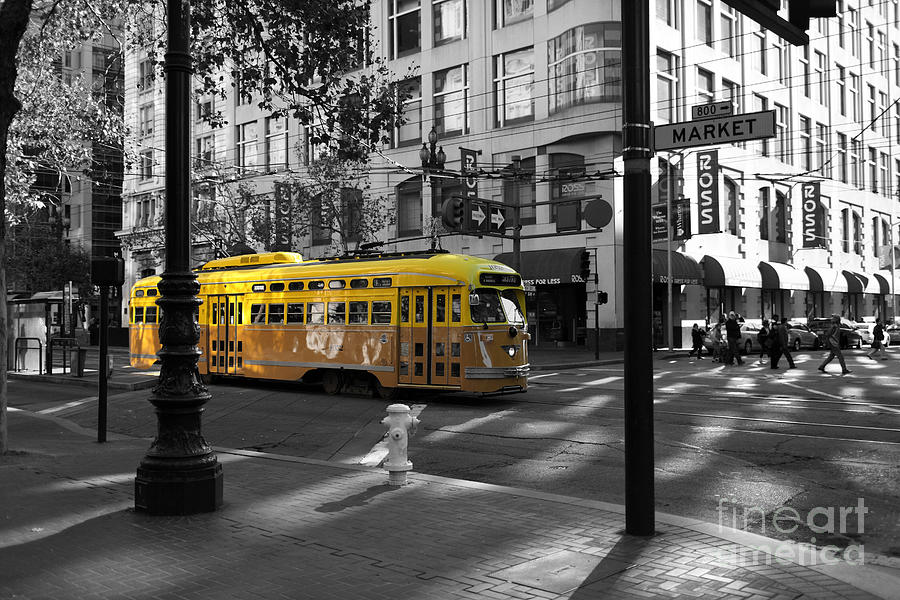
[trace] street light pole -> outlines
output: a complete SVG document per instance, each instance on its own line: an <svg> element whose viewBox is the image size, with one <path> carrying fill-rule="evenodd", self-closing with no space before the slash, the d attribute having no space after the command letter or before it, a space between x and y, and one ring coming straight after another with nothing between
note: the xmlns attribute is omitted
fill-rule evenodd
<svg viewBox="0 0 900 600"><path fill-rule="evenodd" d="M157 386L153 389L150 400L157 412L158 433L138 468L135 483L135 509L153 514L164 515L183 515L214 511L221 506L223 497L222 467L201 433L201 417L204 404L211 398L207 388L201 383L198 368L200 328L193 313L201 303L197 296L200 287L190 267L190 99L192 66L189 47L190 27L190 0L168 0L168 45L165 57L166 91L166 166L165 173L166 195L166 269L158 285L162 318L159 327L161 369Z"/></svg>
<svg viewBox="0 0 900 600"><path fill-rule="evenodd" d="M426 178L430 181L431 187L431 202L433 208L435 203L435 185L434 176L430 173L433 171L443 171L446 160L446 155L443 150L442 147L438 148L437 144L439 140L439 136L434 125L428 135L428 143L423 143L419 153L423 171L423 189ZM432 250L435 246L436 234L432 231Z"/></svg>

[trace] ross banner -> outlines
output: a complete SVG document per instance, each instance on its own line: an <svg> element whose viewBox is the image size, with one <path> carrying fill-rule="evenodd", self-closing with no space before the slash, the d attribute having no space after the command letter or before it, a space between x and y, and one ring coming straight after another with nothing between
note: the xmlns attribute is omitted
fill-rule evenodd
<svg viewBox="0 0 900 600"><path fill-rule="evenodd" d="M801 184L802 204L802 228L803 248L826 248L825 210L821 203L820 182L808 182Z"/></svg>
<svg viewBox="0 0 900 600"><path fill-rule="evenodd" d="M292 244L292 212L290 188L288 185L281 183L275 183L274 188L275 204L274 208L275 216L275 235L273 247L273 251L290 251Z"/></svg>
<svg viewBox="0 0 900 600"><path fill-rule="evenodd" d="M718 151L713 149L708 151L698 152L697 176L698 190L698 233L702 234L711 233L718 233L720 229L719 188L718 165Z"/></svg>
<svg viewBox="0 0 900 600"><path fill-rule="evenodd" d="M461 156L461 171L465 176L465 194L467 198L478 197L477 159L477 151L464 148L460 148Z"/></svg>

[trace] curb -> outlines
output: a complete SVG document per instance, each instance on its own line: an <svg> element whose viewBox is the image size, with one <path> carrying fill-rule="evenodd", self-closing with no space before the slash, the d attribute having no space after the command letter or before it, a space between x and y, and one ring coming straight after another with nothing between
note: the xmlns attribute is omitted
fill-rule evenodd
<svg viewBox="0 0 900 600"><path fill-rule="evenodd" d="M83 377L46 375L28 375L12 372L8 372L7 377L11 380L36 381L40 382L76 386L97 389L99 385L98 379ZM156 378L149 378L146 380L135 382L126 382L109 380L107 385L109 390L124 391L134 391L151 388L157 384Z"/></svg>

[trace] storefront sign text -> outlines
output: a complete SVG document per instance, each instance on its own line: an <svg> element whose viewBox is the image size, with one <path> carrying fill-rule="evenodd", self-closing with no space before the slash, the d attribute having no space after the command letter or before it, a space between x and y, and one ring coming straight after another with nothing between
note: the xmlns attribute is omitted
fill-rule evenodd
<svg viewBox="0 0 900 600"><path fill-rule="evenodd" d="M718 154L717 150L698 152L697 175L699 205L698 212L699 223L697 232L701 234L710 233L716 233L720 231L719 214L718 169Z"/></svg>

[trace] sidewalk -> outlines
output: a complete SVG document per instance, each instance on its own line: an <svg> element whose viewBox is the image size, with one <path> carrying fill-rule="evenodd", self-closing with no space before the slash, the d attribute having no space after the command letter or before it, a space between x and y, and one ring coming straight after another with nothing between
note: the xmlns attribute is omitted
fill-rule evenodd
<svg viewBox="0 0 900 600"><path fill-rule="evenodd" d="M2 522L0 529L0 598L226 599L268 598L353 599L471 599L726 598L768 599L897 598L898 581L877 567L845 564L806 566L771 555L799 549L795 546L693 520L658 514L656 537L636 538L623 535L624 520L621 506L523 490L411 473L409 486L388 488L384 471L304 459L217 448L224 471L225 505L215 513L183 517L152 517L133 511L133 477L150 441L113 435L107 444L95 444L92 433L61 419L11 410L9 424L12 454L0 458ZM411 459L416 461L413 437Z"/></svg>

